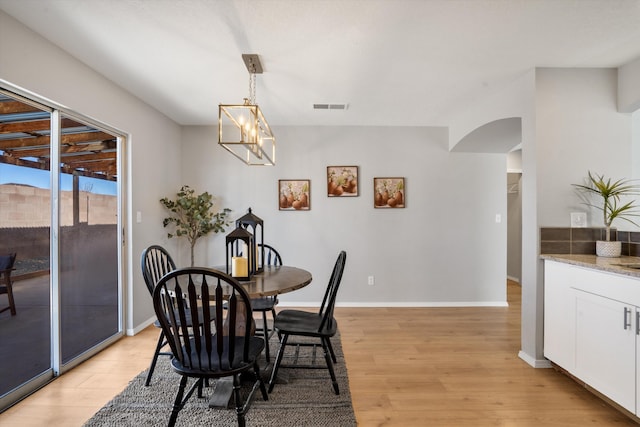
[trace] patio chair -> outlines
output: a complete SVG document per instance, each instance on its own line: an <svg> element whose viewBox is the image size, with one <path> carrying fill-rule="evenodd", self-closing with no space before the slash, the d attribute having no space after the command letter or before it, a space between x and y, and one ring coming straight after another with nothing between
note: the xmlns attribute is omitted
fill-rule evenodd
<svg viewBox="0 0 640 427"><path fill-rule="evenodd" d="M16 310L12 286L13 284L11 274L14 269L14 265L16 257L16 253L12 253L10 254L0 256L0 294L7 294L8 300L8 306L1 308L0 313L9 310L12 316L16 315Z"/></svg>

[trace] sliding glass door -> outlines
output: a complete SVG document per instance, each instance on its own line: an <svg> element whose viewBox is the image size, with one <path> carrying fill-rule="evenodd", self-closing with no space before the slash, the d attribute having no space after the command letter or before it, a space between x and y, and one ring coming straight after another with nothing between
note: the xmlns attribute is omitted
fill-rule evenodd
<svg viewBox="0 0 640 427"><path fill-rule="evenodd" d="M0 313L0 410L62 372L74 366L122 335L123 326L122 283L122 234L119 162L124 139L114 131L81 115L37 102L0 88L0 253L17 253L16 268L13 272L13 292L16 305L15 316L7 311ZM7 296L0 294L0 311Z"/></svg>
<svg viewBox="0 0 640 427"><path fill-rule="evenodd" d="M0 175L0 255L17 254L12 275L12 287L15 304L15 316L8 310L0 312L0 396L6 395L33 378L51 376L51 311L50 288L50 249L51 211L50 162L37 162L36 156L49 154L51 149L49 134L51 113L43 108L0 93ZM43 135L38 141L38 146L26 146L29 157L19 158L13 155L15 146L22 144L26 132L36 135ZM8 306L8 294L0 294L0 310ZM18 124L18 118L24 119Z"/></svg>

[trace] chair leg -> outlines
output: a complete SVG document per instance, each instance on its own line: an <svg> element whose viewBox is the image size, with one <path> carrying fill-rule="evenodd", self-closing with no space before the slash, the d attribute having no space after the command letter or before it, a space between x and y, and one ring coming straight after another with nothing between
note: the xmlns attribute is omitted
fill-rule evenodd
<svg viewBox="0 0 640 427"><path fill-rule="evenodd" d="M4 276L5 284L7 293L10 312L12 316L16 316L16 310L15 303L12 290L12 284L10 275L9 275L5 273Z"/></svg>
<svg viewBox="0 0 640 427"><path fill-rule="evenodd" d="M273 390L280 365L281 364L284 352L289 336L286 334L284 334L280 342L280 347L277 354L275 363L272 369L271 377L270 378L268 390L270 394Z"/></svg>
<svg viewBox="0 0 640 427"><path fill-rule="evenodd" d="M327 343L332 359L334 363L337 363L337 359L331 343L330 338L327 338Z"/></svg>
<svg viewBox="0 0 640 427"><path fill-rule="evenodd" d="M16 314L16 309L12 291L10 287L9 289L8 296L9 300L10 310L12 316L15 316Z"/></svg>
<svg viewBox="0 0 640 427"><path fill-rule="evenodd" d="M233 375L233 383L234 397L236 406L236 410L238 421L238 427L245 427L246 424L244 406L241 399L241 395L240 391L241 385L240 374Z"/></svg>
<svg viewBox="0 0 640 427"><path fill-rule="evenodd" d="M164 345L164 340L165 336L163 331L161 331L159 337L156 347L146 379L145 386L149 386L157 361L160 351Z"/></svg>
<svg viewBox="0 0 640 427"><path fill-rule="evenodd" d="M263 398L263 400L268 401L268 395L266 387L261 375L259 366L256 361L254 364L254 372L256 376L256 378L259 383L260 388Z"/></svg>
<svg viewBox="0 0 640 427"><path fill-rule="evenodd" d="M262 311L263 325L263 334L265 342L265 355L266 363L269 364L270 362L270 357L269 336L269 331L267 322L267 318L266 311Z"/></svg>
<svg viewBox="0 0 640 427"><path fill-rule="evenodd" d="M174 404L171 415L169 421L168 426L171 427L175 426L175 425L179 411L182 409L183 404L182 399L186 385L188 380L188 376L182 376L180 383L178 392L175 399Z"/></svg>
<svg viewBox="0 0 640 427"><path fill-rule="evenodd" d="M322 343L324 350L326 363L331 377L334 390L336 395L339 395L339 388L333 367L333 365L329 349L331 345L328 338L322 338Z"/></svg>
<svg viewBox="0 0 640 427"><path fill-rule="evenodd" d="M197 393L198 398L202 398L204 397L203 392L203 386L204 380L205 379L202 378L198 379L197 387L198 395Z"/></svg>

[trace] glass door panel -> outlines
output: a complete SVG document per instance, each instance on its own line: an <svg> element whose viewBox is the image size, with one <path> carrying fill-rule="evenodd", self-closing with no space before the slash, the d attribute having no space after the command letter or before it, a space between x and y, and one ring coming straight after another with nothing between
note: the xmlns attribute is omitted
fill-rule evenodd
<svg viewBox="0 0 640 427"><path fill-rule="evenodd" d="M32 379L48 372L52 377L51 368L50 252L51 207L50 166L50 130L51 114L23 101L0 92L0 254L17 253L12 278L12 287L15 304L15 316L8 310L0 312L0 404L7 394ZM8 295L0 291L0 310L8 306Z"/></svg>
<svg viewBox="0 0 640 427"><path fill-rule="evenodd" d="M117 177L117 137L69 117L62 116L61 124L62 132L60 148L61 177L60 188L60 243L59 247L61 312L61 361L64 365L120 331L118 255L119 251Z"/></svg>

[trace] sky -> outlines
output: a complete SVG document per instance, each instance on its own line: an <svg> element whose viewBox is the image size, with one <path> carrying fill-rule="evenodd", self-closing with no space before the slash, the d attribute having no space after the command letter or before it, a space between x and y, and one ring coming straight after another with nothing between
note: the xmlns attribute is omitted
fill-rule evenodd
<svg viewBox="0 0 640 427"><path fill-rule="evenodd" d="M30 185L35 187L49 189L50 187L50 175L49 171L0 163L0 184L23 184ZM117 195L117 182L84 177L80 177L80 181L79 186L81 191L88 191L96 194ZM72 176L69 174L61 174L61 191L72 191Z"/></svg>

